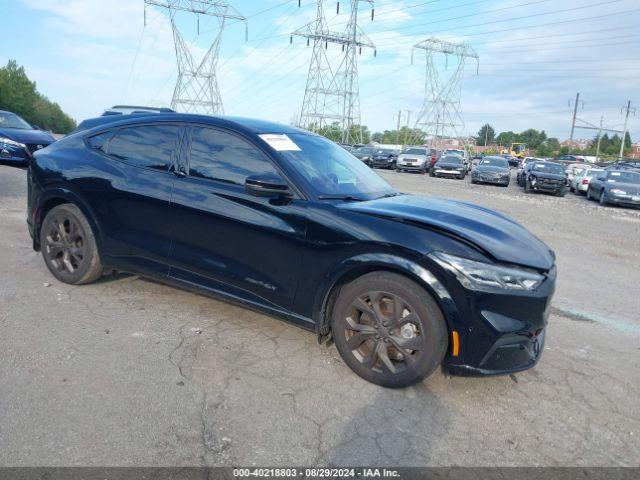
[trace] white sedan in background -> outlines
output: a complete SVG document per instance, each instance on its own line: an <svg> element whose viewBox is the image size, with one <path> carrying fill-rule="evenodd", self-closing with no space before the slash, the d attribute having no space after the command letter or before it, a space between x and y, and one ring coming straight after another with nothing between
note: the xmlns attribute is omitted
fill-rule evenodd
<svg viewBox="0 0 640 480"><path fill-rule="evenodd" d="M570 191L574 192L578 196L581 192L586 194L591 178L595 176L600 172L605 171L602 169L585 167L578 173L573 176L570 180Z"/></svg>

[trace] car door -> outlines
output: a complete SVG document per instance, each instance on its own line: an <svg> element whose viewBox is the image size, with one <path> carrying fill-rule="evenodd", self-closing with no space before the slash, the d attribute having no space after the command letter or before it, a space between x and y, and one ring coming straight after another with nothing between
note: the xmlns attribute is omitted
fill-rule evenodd
<svg viewBox="0 0 640 480"><path fill-rule="evenodd" d="M103 171L97 179L84 181L83 190L90 196L101 231L103 255L107 257L107 263L116 267L151 274L168 275L169 254L172 232L167 220L175 175L171 171L177 163L180 147L180 126L168 124L126 126L88 138L87 142L95 154L105 154L109 160L99 162Z"/></svg>
<svg viewBox="0 0 640 480"><path fill-rule="evenodd" d="M266 153L248 140L231 131L204 126L193 126L190 132L190 147L185 177L176 179L172 201L174 238L171 253L171 276L177 279L232 295L241 299L273 307L288 309L293 301L300 273L299 269L306 232L306 202L298 198L284 200L251 195L244 188L245 177L252 174L279 173L278 169Z"/></svg>

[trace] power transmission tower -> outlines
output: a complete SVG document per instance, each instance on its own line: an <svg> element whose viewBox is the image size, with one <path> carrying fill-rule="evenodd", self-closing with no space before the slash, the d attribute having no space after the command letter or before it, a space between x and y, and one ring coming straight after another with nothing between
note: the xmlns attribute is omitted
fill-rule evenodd
<svg viewBox="0 0 640 480"><path fill-rule="evenodd" d="M475 59L477 68L479 68L479 56L468 44L443 41L432 37L414 45L412 49L411 61L413 65L415 49L424 50L426 59L425 100L415 122L415 128L425 132L427 141L431 142L432 147L442 149L443 139L450 138L459 139L466 147L467 139L463 137L464 127L464 121L461 114L460 97L462 81L465 65L467 59ZM445 78L438 63L441 59L440 55L444 55L445 69L449 65L449 56L453 56L456 61L453 71L449 77Z"/></svg>
<svg viewBox="0 0 640 480"><path fill-rule="evenodd" d="M220 45L223 35L226 19L232 19L245 23L245 37L247 33L247 19L225 1L209 0L144 0L146 25L146 5L160 7L168 10L172 28L178 69L178 76L171 103L172 108L179 111L209 114L224 114L224 110L216 73ZM198 35L199 33L200 16L215 17L219 26L210 47L199 64L194 60L189 44L184 40L177 22L177 12L186 12L196 15Z"/></svg>
<svg viewBox="0 0 640 480"><path fill-rule="evenodd" d="M334 32L329 29L324 12L323 0L317 0L316 20L293 32L291 36L291 43L294 36L299 36L307 39L307 46L313 40L313 49L299 123L301 127L315 132L334 122L339 122L342 132L341 137L342 143L362 143L362 132L360 127L355 132L353 126L361 126L358 82L357 57L364 47L372 48L375 56L375 46L358 25L358 9L360 1L371 4L371 17L373 21L373 0L350 0L350 15L344 32ZM336 69L328 54L329 44L341 44L342 56ZM337 10L339 14L339 1Z"/></svg>

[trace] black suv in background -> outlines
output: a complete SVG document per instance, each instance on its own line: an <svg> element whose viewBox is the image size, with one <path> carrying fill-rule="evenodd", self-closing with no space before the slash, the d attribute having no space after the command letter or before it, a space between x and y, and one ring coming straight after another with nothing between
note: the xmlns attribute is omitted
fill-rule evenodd
<svg viewBox="0 0 640 480"><path fill-rule="evenodd" d="M541 192L552 193L558 196L564 197L568 190L568 184L564 166L559 163L543 161L545 162L535 162L528 164L522 174L523 178L523 184L525 193L536 192Z"/></svg>
<svg viewBox="0 0 640 480"><path fill-rule="evenodd" d="M400 151L395 149L383 148L379 148L374 151L369 162L371 167L380 168L395 169L397 162L397 158Z"/></svg>

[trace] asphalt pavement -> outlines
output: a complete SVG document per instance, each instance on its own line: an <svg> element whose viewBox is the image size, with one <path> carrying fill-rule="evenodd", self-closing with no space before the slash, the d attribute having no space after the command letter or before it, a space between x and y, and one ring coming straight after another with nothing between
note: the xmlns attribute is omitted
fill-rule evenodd
<svg viewBox="0 0 640 480"><path fill-rule="evenodd" d="M26 227L25 171L0 166L0 466L134 466L241 465L534 466L640 466L640 210L601 206L570 194L564 198L524 193L513 184L507 188L387 171L378 172L402 192L458 198L500 210L524 224L557 251L559 278L543 358L536 368L513 376L482 378L447 377L439 371L416 387L390 391L361 380L343 363L334 347L318 346L314 335L274 318L134 276L118 274L78 288L57 282L48 272L39 253L33 251Z"/></svg>

